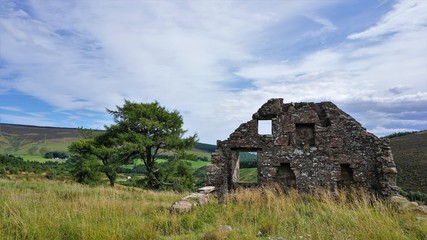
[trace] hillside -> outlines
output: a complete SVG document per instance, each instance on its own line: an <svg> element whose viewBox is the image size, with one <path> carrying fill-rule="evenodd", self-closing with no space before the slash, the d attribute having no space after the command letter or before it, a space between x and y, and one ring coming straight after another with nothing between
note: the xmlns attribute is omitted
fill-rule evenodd
<svg viewBox="0 0 427 240"><path fill-rule="evenodd" d="M405 190L408 191L419 191L427 193L427 131L422 131L420 132L412 133L407 135L390 138L390 143L394 159L397 166L398 173L397 178L397 184Z"/></svg>
<svg viewBox="0 0 427 240"><path fill-rule="evenodd" d="M42 156L45 152L52 151L62 151L66 152L68 144L84 136L82 134L77 128L66 128L48 127L24 125L8 124L0 123L0 153L12 154L20 156ZM198 143L194 150L204 156L209 157L209 153L215 151L216 146L214 145L202 143ZM100 131L99 129L94 131Z"/></svg>
<svg viewBox="0 0 427 240"><path fill-rule="evenodd" d="M0 153L4 153L20 155L42 155L46 152L51 151L66 151L68 144L73 141L82 137L82 135L76 128L66 128L46 127L22 125L6 124L1 123L0 126Z"/></svg>

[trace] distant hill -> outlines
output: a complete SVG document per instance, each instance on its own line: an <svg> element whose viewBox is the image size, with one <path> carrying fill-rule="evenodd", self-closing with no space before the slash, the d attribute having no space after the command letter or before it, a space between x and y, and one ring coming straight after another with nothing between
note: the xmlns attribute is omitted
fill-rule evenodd
<svg viewBox="0 0 427 240"><path fill-rule="evenodd" d="M50 127L38 126L24 125L8 124L0 123L0 135L4 137L3 142L10 143L10 139L15 139L21 141L22 144L38 142L44 142L52 140L65 139L75 140L82 137L81 133L75 128L64 128Z"/></svg>
<svg viewBox="0 0 427 240"><path fill-rule="evenodd" d="M396 163L398 172L397 179L397 185L408 191L418 191L427 193L427 131L421 131L419 132L407 133L400 136L395 136L390 138L390 143L395 163Z"/></svg>
<svg viewBox="0 0 427 240"><path fill-rule="evenodd" d="M8 124L0 123L0 153L4 153L20 155L42 155L46 152L51 151L66 151L68 144L73 141L82 137L82 134L75 128L67 128L47 127L23 125Z"/></svg>
<svg viewBox="0 0 427 240"><path fill-rule="evenodd" d="M67 128L49 127L11 124L0 123L0 153L5 153L23 156L28 155L42 155L48 151L67 151L68 144L83 137L83 134L76 128ZM198 143L195 148L198 151L209 153L215 152L216 145L202 143Z"/></svg>

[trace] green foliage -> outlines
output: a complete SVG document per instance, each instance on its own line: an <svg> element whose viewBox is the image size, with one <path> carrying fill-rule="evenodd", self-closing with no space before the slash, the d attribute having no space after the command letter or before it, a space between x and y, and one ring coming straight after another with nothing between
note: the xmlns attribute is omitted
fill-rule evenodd
<svg viewBox="0 0 427 240"><path fill-rule="evenodd" d="M196 143L195 147L198 149L209 152L210 153L211 153L215 152L216 148L216 145L209 144L203 143Z"/></svg>
<svg viewBox="0 0 427 240"><path fill-rule="evenodd" d="M382 137L383 138L392 138L404 136L419 132L420 131L406 131L404 132L396 132L386 136Z"/></svg>
<svg viewBox="0 0 427 240"><path fill-rule="evenodd" d="M177 158L180 159L190 160L194 161L198 159L198 155L194 153L182 151L178 154Z"/></svg>
<svg viewBox="0 0 427 240"><path fill-rule="evenodd" d="M240 152L239 155L239 160L240 168L257 168L257 153L247 152Z"/></svg>
<svg viewBox="0 0 427 240"><path fill-rule="evenodd" d="M400 194L405 197L411 201L421 202L419 203L424 204L426 204L427 206L427 194L419 192L420 191L413 192L409 191L407 192L401 189Z"/></svg>
<svg viewBox="0 0 427 240"><path fill-rule="evenodd" d="M0 165L4 171L3 175L7 174L17 174L21 172L46 173L46 177L50 178L52 179L54 174L56 176L53 178L69 176L69 171L70 167L68 162L64 163L50 162L46 162L42 163L38 162L31 162L25 161L22 157L18 157L11 155L6 155L0 154Z"/></svg>
<svg viewBox="0 0 427 240"><path fill-rule="evenodd" d="M142 159L146 168L147 183L147 187L154 189L159 189L166 183L160 177L159 167L156 163L157 155L163 150L181 151L193 147L198 138L196 134L188 137L184 137L186 131L182 129L183 123L182 117L178 111L170 111L163 107L157 102L149 103L136 103L126 100L122 107L117 106L117 110L107 110L114 118L115 124L107 127L107 132L113 136L116 144L120 145L121 154L130 158L138 158Z"/></svg>
<svg viewBox="0 0 427 240"><path fill-rule="evenodd" d="M53 169L49 169L46 173L46 178L50 179L51 180L57 179L57 172Z"/></svg>
<svg viewBox="0 0 427 240"><path fill-rule="evenodd" d="M78 176L77 179L93 178L96 179L97 171L103 172L109 180L111 187L114 187L118 170L121 166L129 161L129 158L124 157L117 149L118 146L114 143L114 138L108 131L95 135L93 135L91 139L87 138L77 140L71 143L69 147L69 151L74 154L74 158L77 162L73 171L73 176ZM99 166L94 167L94 159L98 160L103 164ZM83 180L78 180L80 182L87 183ZM87 172L89 171L94 171L91 173ZM83 162L87 161L87 163Z"/></svg>
<svg viewBox="0 0 427 240"><path fill-rule="evenodd" d="M206 165L199 168L194 171L193 175L196 179L196 186L198 187L202 187L206 185L205 183L206 181L206 173L207 167Z"/></svg>
<svg viewBox="0 0 427 240"><path fill-rule="evenodd" d="M195 190L195 180L196 180L193 176L191 172L191 166L188 162L184 161L176 160L172 160L159 164L159 177L163 182L161 189L168 190L173 190L178 192L189 191Z"/></svg>
<svg viewBox="0 0 427 240"><path fill-rule="evenodd" d="M53 151L52 152L48 152L44 154L44 158L49 159L67 159L68 157L68 156L65 152Z"/></svg>
<svg viewBox="0 0 427 240"><path fill-rule="evenodd" d="M209 160L209 158L205 156L199 156L199 158L198 156L196 160L201 161L208 162Z"/></svg>
<svg viewBox="0 0 427 240"><path fill-rule="evenodd" d="M255 152L256 153L250 152L240 152L239 154L239 158L240 162L251 161L256 161L257 159L257 153Z"/></svg>
<svg viewBox="0 0 427 240"><path fill-rule="evenodd" d="M98 161L92 157L87 156L85 156L90 158L85 158L82 156L76 154L72 156L69 160L71 167L70 173L75 181L76 181L83 184L94 185L100 183L101 178L101 174L99 170L100 169L100 165L99 161Z"/></svg>

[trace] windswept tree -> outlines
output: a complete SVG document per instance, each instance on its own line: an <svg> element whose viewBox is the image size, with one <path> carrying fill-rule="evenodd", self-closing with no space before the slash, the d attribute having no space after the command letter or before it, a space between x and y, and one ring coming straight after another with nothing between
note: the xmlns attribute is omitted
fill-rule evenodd
<svg viewBox="0 0 427 240"><path fill-rule="evenodd" d="M197 140L197 134L185 137L186 130L183 130L183 118L177 110L170 111L163 107L156 101L152 103L137 103L126 100L122 107L116 106L116 110L107 110L114 118L115 123L107 128L107 132L117 137L115 143L121 146L120 153L128 159L133 158L141 158L146 167L147 188L157 189L168 182L164 182L159 175L158 163L156 165L156 159L158 155L162 150L175 151L182 151L190 148L194 146Z"/></svg>
<svg viewBox="0 0 427 240"><path fill-rule="evenodd" d="M122 147L116 144L117 138L114 134L114 132L108 131L91 136L90 138L80 139L71 143L68 150L75 155L74 157L76 168L83 168L80 170L76 171L75 178L81 182L85 182L85 177L89 177L95 171L103 172L107 177L111 187L114 187L118 169L124 164L128 163L130 160L130 156L123 153L118 149ZM101 163L101 164L94 163L95 160Z"/></svg>

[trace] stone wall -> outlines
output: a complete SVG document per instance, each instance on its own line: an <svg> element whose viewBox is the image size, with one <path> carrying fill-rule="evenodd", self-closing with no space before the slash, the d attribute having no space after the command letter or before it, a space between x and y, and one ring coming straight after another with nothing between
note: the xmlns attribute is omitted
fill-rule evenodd
<svg viewBox="0 0 427 240"><path fill-rule="evenodd" d="M207 178L207 183L216 187L220 197L240 186L261 186L271 183L276 183L282 185L284 189L294 188L307 192L317 187L327 188L333 190L342 187L359 187L383 196L389 196L397 192L395 179L397 173L389 145L388 140L383 140L368 132L357 121L330 102L312 103L283 103L283 99L270 99L252 116L252 120L242 124L231 134L227 140L217 142L217 150L212 155L212 164L208 167ZM257 158L257 182L251 183L240 181L239 170L239 152L256 152ZM266 134L258 134L258 125L260 121L271 124L271 131Z"/></svg>

